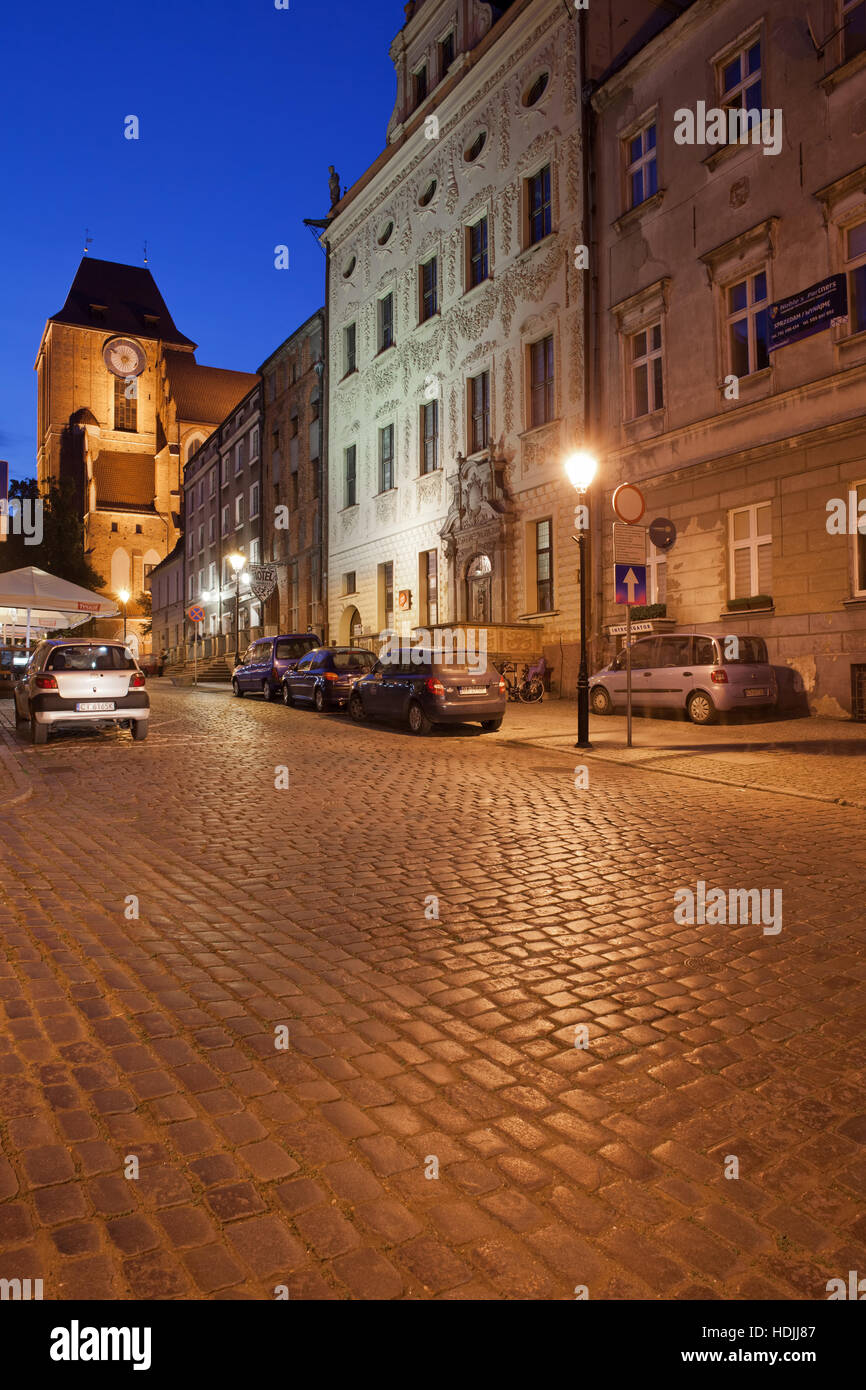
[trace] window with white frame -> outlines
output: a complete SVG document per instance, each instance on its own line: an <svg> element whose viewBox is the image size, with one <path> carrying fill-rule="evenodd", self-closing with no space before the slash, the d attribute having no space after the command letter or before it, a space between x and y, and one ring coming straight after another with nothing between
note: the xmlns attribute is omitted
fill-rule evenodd
<svg viewBox="0 0 866 1390"><path fill-rule="evenodd" d="M378 303L378 344L380 353L394 346L394 298L393 293L387 293Z"/></svg>
<svg viewBox="0 0 866 1390"><path fill-rule="evenodd" d="M661 409L664 404L662 338L661 322L649 326L630 336L628 341L631 385L631 418L637 418Z"/></svg>
<svg viewBox="0 0 866 1390"><path fill-rule="evenodd" d="M217 567L215 562L211 562L209 565L208 574L208 587L211 592L216 588L217 580Z"/></svg>
<svg viewBox="0 0 866 1390"><path fill-rule="evenodd" d="M251 519L259 516L259 486L257 482L250 488L250 510L249 514Z"/></svg>
<svg viewBox="0 0 866 1390"><path fill-rule="evenodd" d="M250 542L250 554L249 559L251 564L255 564L259 562L260 558L260 543L258 538L252 538Z"/></svg>
<svg viewBox="0 0 866 1390"><path fill-rule="evenodd" d="M257 458L259 454L259 429L257 425L252 431L250 435L250 460Z"/></svg>
<svg viewBox="0 0 866 1390"><path fill-rule="evenodd" d="M239 440L235 447L235 474L239 474L243 466L243 442Z"/></svg>
<svg viewBox="0 0 866 1390"><path fill-rule="evenodd" d="M188 581L188 597L190 601L194 601L196 597L196 578L195 573L190 573Z"/></svg>
<svg viewBox="0 0 866 1390"><path fill-rule="evenodd" d="M628 208L635 208L658 192L657 154L657 134L656 123L654 119L625 140L625 167Z"/></svg>
<svg viewBox="0 0 866 1390"><path fill-rule="evenodd" d="M729 511L730 599L740 599L763 595L770 596L772 592L772 550L771 503L763 502Z"/></svg>
<svg viewBox="0 0 866 1390"><path fill-rule="evenodd" d="M657 548L652 542L648 542L646 563L647 577L647 603L652 604L667 604L666 552Z"/></svg>
<svg viewBox="0 0 866 1390"><path fill-rule="evenodd" d="M215 496L217 488L217 468L211 468L209 475L209 496L211 497Z"/></svg>
<svg viewBox="0 0 866 1390"><path fill-rule="evenodd" d="M534 428L550 422L555 418L554 342L552 334L529 346L530 408L530 427Z"/></svg>
<svg viewBox="0 0 866 1390"><path fill-rule="evenodd" d="M202 524L198 529L198 549L200 553L204 548L204 527Z"/></svg>
<svg viewBox="0 0 866 1390"><path fill-rule="evenodd" d="M221 486L226 486L229 478L229 456L227 454L222 456L221 461Z"/></svg>
<svg viewBox="0 0 866 1390"><path fill-rule="evenodd" d="M216 537L216 519L215 514L211 514L208 521L208 543L211 545L215 543Z"/></svg>
<svg viewBox="0 0 866 1390"><path fill-rule="evenodd" d="M351 507L357 504L357 480L356 476L357 456L357 445L350 445L344 451L344 507Z"/></svg>
<svg viewBox="0 0 866 1390"><path fill-rule="evenodd" d="M236 528L242 525L244 518L244 501L243 494L238 494L235 499L235 524Z"/></svg>
<svg viewBox="0 0 866 1390"><path fill-rule="evenodd" d="M762 269L726 287L725 294L729 371L737 377L743 377L759 371L769 366L768 338L768 291L766 270Z"/></svg>
<svg viewBox="0 0 866 1390"><path fill-rule="evenodd" d="M850 485L855 494L857 510L857 529L852 539L854 549L853 564L854 593L861 597L866 597L866 480Z"/></svg>
<svg viewBox="0 0 866 1390"><path fill-rule="evenodd" d="M230 526L230 509L228 506L224 506L222 510L222 523L221 532L222 536L226 536L229 534Z"/></svg>
<svg viewBox="0 0 866 1390"><path fill-rule="evenodd" d="M357 370L356 341L356 323L351 323L344 328L343 335L344 369L344 375L348 376Z"/></svg>
<svg viewBox="0 0 866 1390"><path fill-rule="evenodd" d="M846 62L866 49L866 0L841 0L841 23L843 27L843 57Z"/></svg>
<svg viewBox="0 0 866 1390"><path fill-rule="evenodd" d="M844 233L846 258L845 269L848 279L848 298L849 308L848 331L852 335L866 330L866 220L854 226L848 227Z"/></svg>
<svg viewBox="0 0 866 1390"><path fill-rule="evenodd" d="M747 43L727 55L717 66L717 88L719 105L726 112L730 110L746 113L740 119L739 138L744 141L752 126L761 124L762 114L762 64L760 39L753 35Z"/></svg>

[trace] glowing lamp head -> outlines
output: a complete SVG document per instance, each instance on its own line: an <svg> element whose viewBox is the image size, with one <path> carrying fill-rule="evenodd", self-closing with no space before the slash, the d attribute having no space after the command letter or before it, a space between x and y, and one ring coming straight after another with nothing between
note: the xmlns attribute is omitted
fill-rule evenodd
<svg viewBox="0 0 866 1390"><path fill-rule="evenodd" d="M234 573L237 574L243 567L245 563L245 558L241 555L237 553L229 555L228 559Z"/></svg>
<svg viewBox="0 0 866 1390"><path fill-rule="evenodd" d="M119 589L117 595L119 600L124 606L128 603L130 596L130 592L125 589Z"/></svg>
<svg viewBox="0 0 866 1390"><path fill-rule="evenodd" d="M586 451L578 451L571 454L565 461L565 468L566 474L573 487L580 492L585 492L592 483L597 471L598 463L595 456Z"/></svg>

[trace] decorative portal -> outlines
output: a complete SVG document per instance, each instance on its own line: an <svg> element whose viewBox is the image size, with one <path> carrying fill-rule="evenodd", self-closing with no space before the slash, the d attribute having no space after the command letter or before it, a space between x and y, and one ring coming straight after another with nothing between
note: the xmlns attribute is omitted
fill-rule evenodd
<svg viewBox="0 0 866 1390"><path fill-rule="evenodd" d="M490 621L491 615L492 581L493 565L488 555L480 554L472 559L467 568L467 618L472 623L484 624Z"/></svg>

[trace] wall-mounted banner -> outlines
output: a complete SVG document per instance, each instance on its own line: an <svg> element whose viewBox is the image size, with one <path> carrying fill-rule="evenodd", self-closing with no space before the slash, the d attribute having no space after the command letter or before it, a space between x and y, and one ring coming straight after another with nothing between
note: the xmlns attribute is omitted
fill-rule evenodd
<svg viewBox="0 0 866 1390"><path fill-rule="evenodd" d="M833 275L794 295L769 306L769 352L807 336L825 330L837 322L846 320L848 316L847 279L845 274Z"/></svg>

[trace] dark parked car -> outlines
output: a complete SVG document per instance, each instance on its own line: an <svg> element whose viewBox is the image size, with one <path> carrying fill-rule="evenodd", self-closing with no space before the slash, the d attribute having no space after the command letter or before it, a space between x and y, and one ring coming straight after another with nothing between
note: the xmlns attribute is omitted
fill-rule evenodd
<svg viewBox="0 0 866 1390"><path fill-rule="evenodd" d="M372 652L357 648L328 648L320 647L307 654L284 677L282 683L282 698L286 705L302 704L311 705L318 711L345 707L357 680L371 672L377 661Z"/></svg>
<svg viewBox="0 0 866 1390"><path fill-rule="evenodd" d="M308 632L300 634L286 634L258 640L250 646L232 676L232 686L235 696L241 697L247 693L261 693L266 700L278 699L284 677L309 651L320 646L320 639L316 633Z"/></svg>
<svg viewBox="0 0 866 1390"><path fill-rule="evenodd" d="M349 711L353 719L361 721L369 717L406 721L413 734L427 734L434 724L479 722L483 730L491 732L500 729L506 707L507 685L499 671L490 665L480 672L474 665L458 664L431 653L415 650L411 659L392 664L378 661L372 672L357 683L349 701Z"/></svg>

